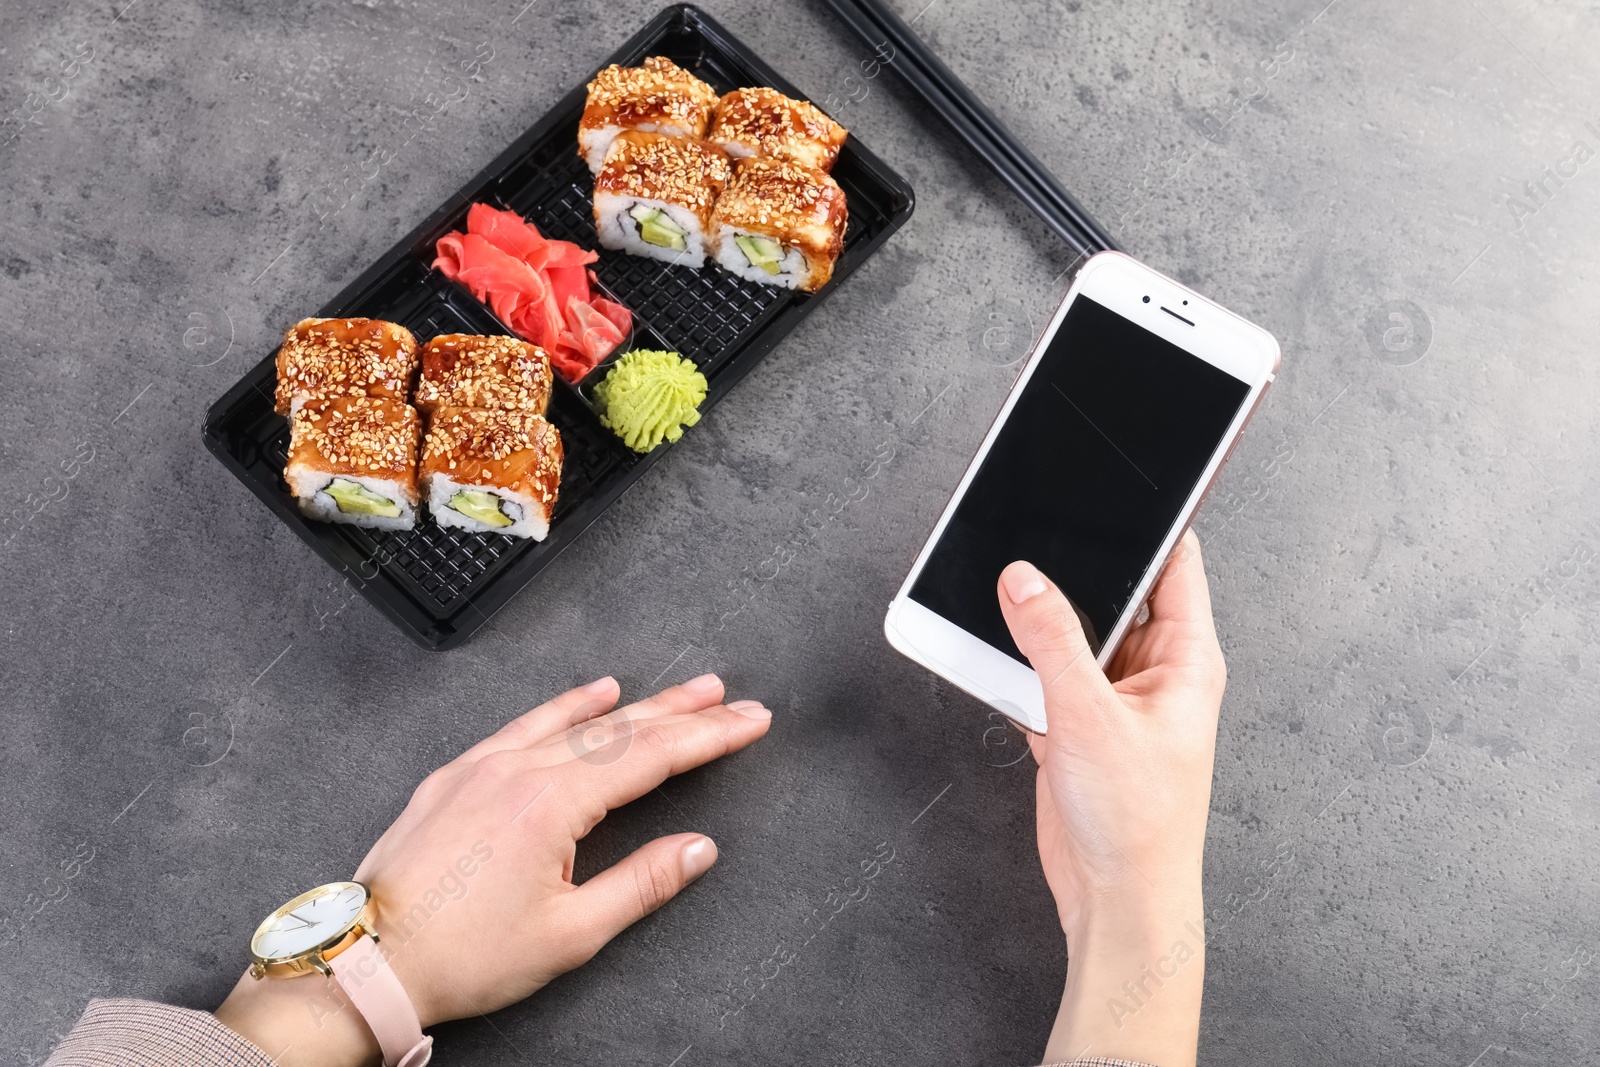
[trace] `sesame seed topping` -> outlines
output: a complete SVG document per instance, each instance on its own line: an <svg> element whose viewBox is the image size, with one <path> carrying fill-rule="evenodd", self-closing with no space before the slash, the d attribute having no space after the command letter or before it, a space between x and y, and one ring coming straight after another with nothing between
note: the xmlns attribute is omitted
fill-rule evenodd
<svg viewBox="0 0 1600 1067"><path fill-rule="evenodd" d="M729 160L723 150L703 141L628 130L618 135L611 145L595 184L596 191L674 203L694 210L704 223L729 179L731 171Z"/></svg>
<svg viewBox="0 0 1600 1067"><path fill-rule="evenodd" d="M601 71L589 85L582 125L590 129L611 125L627 127L673 119L686 128L686 132L697 135L704 132L717 97L715 89L663 56L648 57L640 67L610 66Z"/></svg>
<svg viewBox="0 0 1600 1067"><path fill-rule="evenodd" d="M288 331L278 354L276 407L280 414L287 414L294 398L323 398L348 395L367 395L402 400L417 360L417 345L414 336L402 326L374 319L305 319Z"/></svg>
<svg viewBox="0 0 1600 1067"><path fill-rule="evenodd" d="M738 232L752 232L774 238L786 246L798 248L811 260L832 261L842 249L849 214L844 192L830 176L817 169L788 161L749 157L736 161L730 182L717 204L710 223L714 231L726 227Z"/></svg>
<svg viewBox="0 0 1600 1067"><path fill-rule="evenodd" d="M416 391L416 404L425 410L440 406L494 408L542 413L549 404L553 378L547 354L536 345L512 337L495 336L447 335L431 340L422 353L422 375Z"/></svg>
<svg viewBox="0 0 1600 1067"><path fill-rule="evenodd" d="M453 476L461 484L479 484L539 497L553 501L558 491L563 452L559 431L539 415L524 411L514 411L441 407L432 414L422 459L422 477L441 470L460 471Z"/></svg>
<svg viewBox="0 0 1600 1067"><path fill-rule="evenodd" d="M847 136L846 129L807 101L792 99L773 89L762 87L735 89L718 102L707 138L715 143L737 145L756 155L803 163L825 171L831 169Z"/></svg>
<svg viewBox="0 0 1600 1067"><path fill-rule="evenodd" d="M332 466L346 470L389 471L409 476L414 472L421 427L417 411L400 401L362 396L345 396L306 401L291 420L290 463L303 462L321 470Z"/></svg>

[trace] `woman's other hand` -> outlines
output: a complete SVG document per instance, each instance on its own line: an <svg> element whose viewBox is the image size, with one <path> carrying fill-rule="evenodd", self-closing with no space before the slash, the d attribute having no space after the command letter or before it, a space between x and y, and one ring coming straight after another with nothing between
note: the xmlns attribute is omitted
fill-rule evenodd
<svg viewBox="0 0 1600 1067"><path fill-rule="evenodd" d="M610 811L655 789L668 778L742 748L766 734L771 714L755 700L723 703L723 683L709 674L615 711L620 689L610 677L567 692L527 713L428 776L353 874L372 889L382 947L425 1025L486 1013L522 1000L561 974L586 962L626 927L663 905L716 861L716 845L706 836L688 832L659 838L578 886L572 880L576 844ZM361 1020L330 996L329 983L319 978L253 980L246 975L217 1013L225 1023L286 1064L370 1063L377 1048Z"/></svg>

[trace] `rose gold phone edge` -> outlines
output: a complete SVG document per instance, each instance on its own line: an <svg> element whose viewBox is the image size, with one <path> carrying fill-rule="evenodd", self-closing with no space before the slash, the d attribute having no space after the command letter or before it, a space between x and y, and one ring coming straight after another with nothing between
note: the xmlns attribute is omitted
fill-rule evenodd
<svg viewBox="0 0 1600 1067"><path fill-rule="evenodd" d="M1271 346L1271 369L1256 369L1259 378L1247 378L1227 368L1218 368L1250 386L1252 395L1241 408L1209 463L1209 472L1197 484L1154 557L1161 561L1149 567L1095 659L1102 668L1111 660L1153 590L1154 585L1224 468L1281 366L1281 347L1268 331L1166 275L1120 252L1101 252L1085 261L1022 367L980 445L947 501L890 605L884 621L885 637L898 652L1034 732L1045 733L1042 687L1036 675L1010 657L909 598L910 590L944 531L953 510L966 491L1057 332L1072 302L1076 300L1097 264L1113 260L1129 265L1193 298ZM909 616L923 615L956 632L973 646L980 646L996 658L988 665L1009 678L1011 693L997 694L993 678L979 679L947 662L895 624ZM1173 341L1186 352L1217 367L1213 357L1196 352L1193 346ZM1140 327L1146 324L1123 314ZM1025 673L1030 683L1013 672Z"/></svg>

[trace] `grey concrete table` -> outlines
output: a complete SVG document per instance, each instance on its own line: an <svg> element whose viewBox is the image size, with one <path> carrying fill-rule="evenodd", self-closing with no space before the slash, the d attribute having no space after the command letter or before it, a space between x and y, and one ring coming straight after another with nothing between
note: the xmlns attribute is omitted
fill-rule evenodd
<svg viewBox="0 0 1600 1067"><path fill-rule="evenodd" d="M37 1061L91 996L115 993L212 1006L241 968L244 937L262 912L305 885L345 874L423 774L543 695L609 671L633 694L711 668L778 711L770 739L613 815L581 849L589 873L657 834L695 828L719 840L723 860L704 882L528 1004L440 1032L443 1063L1028 1063L1040 1052L1064 975L1063 945L1033 851L1031 768L1015 736L972 701L893 654L879 635L882 611L1057 298L1073 258L947 133L817 5L707 3L715 15L840 118L916 185L916 217L588 534L462 651L421 655L201 449L201 414L292 320L323 302L511 140L658 9L648 2L338 0L26 2L0 8L0 99L29 125L0 155L1 440L5 707L0 723L0 1060ZM1201 1059L1207 1063L1598 1064L1600 746L1596 740L1596 307L1600 305L1600 11L1590 5L1292 0L1249 6L912 0L903 14L1134 253L1270 327L1284 342L1284 374L1199 522L1229 666L1206 867L1212 938ZM893 862L784 968L770 961L883 844ZM488 42L494 53L465 98L438 112L443 74ZM349 180L378 148L398 153L379 181ZM343 188L354 196L324 229L313 212Z"/></svg>

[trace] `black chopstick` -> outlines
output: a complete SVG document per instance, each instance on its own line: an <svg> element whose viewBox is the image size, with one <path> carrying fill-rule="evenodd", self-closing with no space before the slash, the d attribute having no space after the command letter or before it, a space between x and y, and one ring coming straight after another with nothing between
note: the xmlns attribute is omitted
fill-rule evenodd
<svg viewBox="0 0 1600 1067"><path fill-rule="evenodd" d="M866 43L874 48L882 64L896 70L910 85L1047 225L1084 254L1117 247L1107 231L1067 192L1055 177L921 41L904 21L880 0L825 0L828 6ZM881 57L885 44L894 51L888 60Z"/></svg>
<svg viewBox="0 0 1600 1067"><path fill-rule="evenodd" d="M888 43L895 51L887 63L895 68L1046 222L1080 251L1091 252L1114 246L1108 233L1071 197L1048 170L1015 137L881 0L829 0L830 4L854 29L877 48Z"/></svg>

